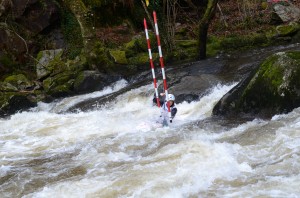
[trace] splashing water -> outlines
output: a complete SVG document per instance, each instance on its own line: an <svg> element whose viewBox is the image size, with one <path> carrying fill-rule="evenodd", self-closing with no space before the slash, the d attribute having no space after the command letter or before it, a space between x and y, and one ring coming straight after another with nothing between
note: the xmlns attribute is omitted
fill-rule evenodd
<svg viewBox="0 0 300 198"><path fill-rule="evenodd" d="M297 187L300 181L299 155L300 145L300 110L296 109L288 114L275 116L270 120L255 120L229 127L224 127L217 121L198 122L209 118L216 102L236 84L218 85L212 88L208 94L202 97L199 101L177 104L178 112L172 125L166 128L158 127L155 122L159 115L159 108L152 106L152 84L146 85L129 91L116 97L113 101L92 111L86 112L57 114L79 102L91 97L98 97L117 91L126 86L127 82L122 80L100 92L67 98L60 101L49 104L42 103L32 111L15 114L8 119L0 119L0 197L167 197L252 197L256 196L267 197L300 197L300 191Z"/></svg>

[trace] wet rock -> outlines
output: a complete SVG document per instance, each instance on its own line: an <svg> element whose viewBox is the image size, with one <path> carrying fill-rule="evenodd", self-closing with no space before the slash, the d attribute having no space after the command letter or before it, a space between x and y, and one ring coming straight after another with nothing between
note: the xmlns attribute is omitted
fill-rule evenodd
<svg viewBox="0 0 300 198"><path fill-rule="evenodd" d="M19 93L13 92L0 92L0 117L2 117L10 115L16 113L17 111L29 109L30 108L36 106L36 102L34 100L34 96L30 93L23 93L17 92Z"/></svg>
<svg viewBox="0 0 300 198"><path fill-rule="evenodd" d="M213 115L229 115L252 114L264 117L269 117L275 114L288 112L300 106L300 51L292 51L288 52L279 52L268 57L260 66L257 71L242 81L222 98L216 105L213 110Z"/></svg>
<svg viewBox="0 0 300 198"><path fill-rule="evenodd" d="M179 83L177 83L172 87L168 91L176 96L176 102L179 103L185 101L189 102L194 101L199 99L199 97L204 95L209 89L210 88L216 85L221 82L215 75L205 74L201 74L203 75L195 76L186 76L181 79Z"/></svg>
<svg viewBox="0 0 300 198"><path fill-rule="evenodd" d="M96 71L88 70L87 70L79 73L75 80L74 85L74 91L77 93L86 93L94 91L98 91L104 88L104 86L105 86L111 83L116 80L116 78L105 75Z"/></svg>

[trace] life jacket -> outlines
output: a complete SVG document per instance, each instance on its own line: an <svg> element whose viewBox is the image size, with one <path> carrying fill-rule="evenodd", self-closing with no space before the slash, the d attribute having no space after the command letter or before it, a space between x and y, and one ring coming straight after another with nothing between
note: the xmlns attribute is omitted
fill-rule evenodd
<svg viewBox="0 0 300 198"><path fill-rule="evenodd" d="M168 108L167 101L165 101L162 106L161 109L161 116L166 117L168 117ZM170 106L170 111L171 113L173 109L177 109L175 102L174 102L172 106Z"/></svg>

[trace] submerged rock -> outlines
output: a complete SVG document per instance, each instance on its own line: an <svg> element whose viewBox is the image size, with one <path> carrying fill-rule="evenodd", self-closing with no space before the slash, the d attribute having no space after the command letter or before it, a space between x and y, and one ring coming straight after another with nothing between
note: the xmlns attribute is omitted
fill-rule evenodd
<svg viewBox="0 0 300 198"><path fill-rule="evenodd" d="M231 115L248 113L258 115L264 117L268 117L280 113L288 112L300 106L300 51L292 51L288 52L280 52L270 56L261 64L257 71L242 81L224 96L222 98L216 105L213 110L213 115Z"/></svg>

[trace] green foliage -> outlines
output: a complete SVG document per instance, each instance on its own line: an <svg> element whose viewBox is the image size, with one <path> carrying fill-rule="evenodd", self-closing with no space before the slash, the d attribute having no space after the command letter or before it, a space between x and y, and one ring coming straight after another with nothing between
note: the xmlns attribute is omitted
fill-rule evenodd
<svg viewBox="0 0 300 198"><path fill-rule="evenodd" d="M69 10L65 8L62 13L62 20L61 24L66 43L67 43L67 54L68 58L73 59L80 54L83 47L83 41L80 26L76 19L76 18Z"/></svg>

